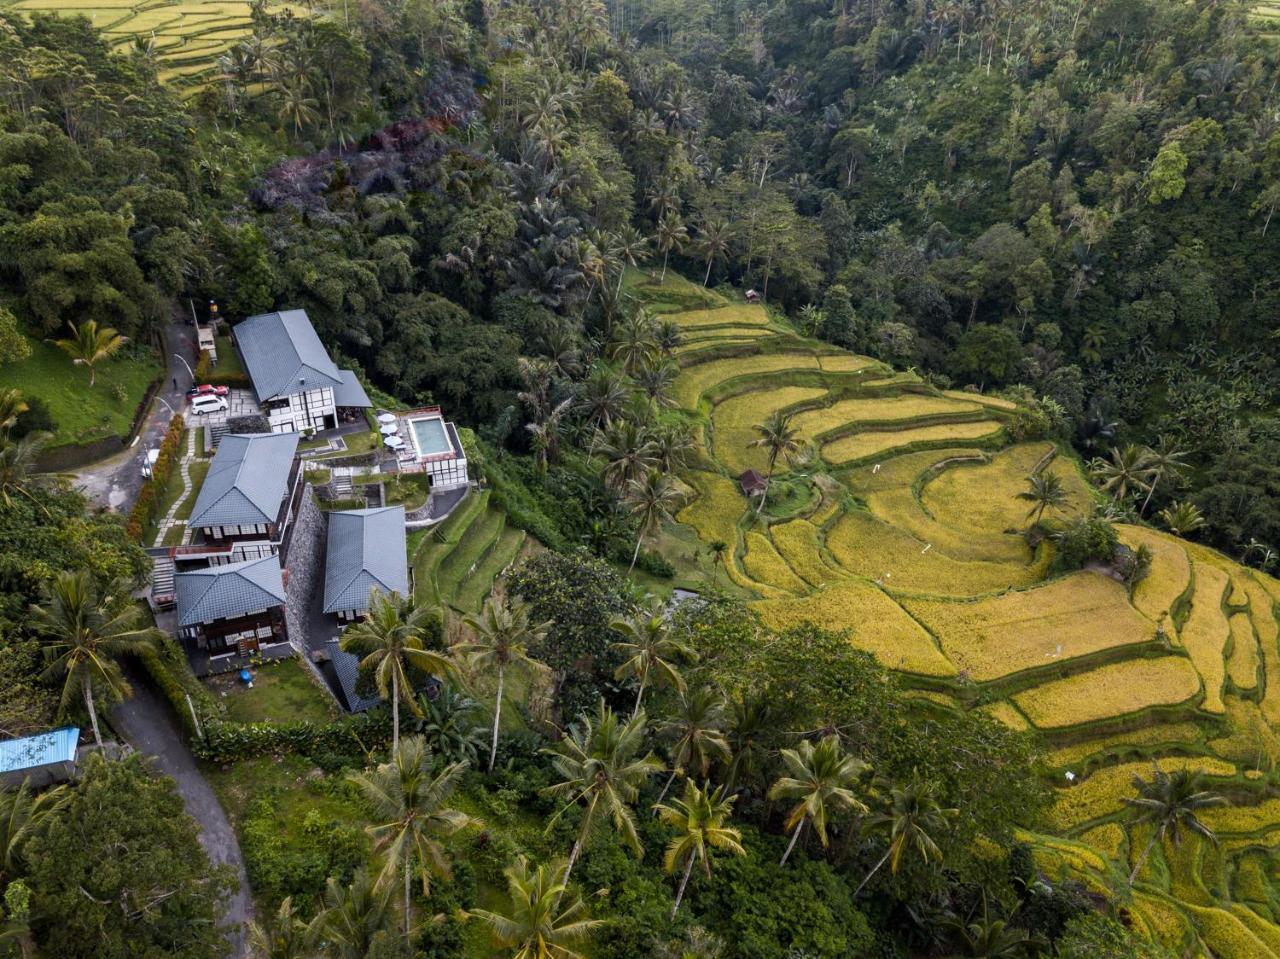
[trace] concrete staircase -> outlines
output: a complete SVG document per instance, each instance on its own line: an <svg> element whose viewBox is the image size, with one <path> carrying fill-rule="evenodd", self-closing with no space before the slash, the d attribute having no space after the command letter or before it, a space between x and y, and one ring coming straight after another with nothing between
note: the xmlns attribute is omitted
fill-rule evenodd
<svg viewBox="0 0 1280 959"><path fill-rule="evenodd" d="M152 601L157 606L164 606L172 604L175 599L175 565L172 559L167 557L153 556L152 585Z"/></svg>

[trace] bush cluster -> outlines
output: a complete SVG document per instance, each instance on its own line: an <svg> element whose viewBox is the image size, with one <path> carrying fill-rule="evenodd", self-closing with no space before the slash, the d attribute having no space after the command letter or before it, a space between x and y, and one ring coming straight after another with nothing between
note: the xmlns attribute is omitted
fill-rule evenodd
<svg viewBox="0 0 1280 959"><path fill-rule="evenodd" d="M140 543L147 525L156 518L156 512L163 501L163 496L174 467L180 459L180 448L185 429L185 421L181 414L175 414L171 419L168 429L161 444L158 459L154 465L151 477L143 486L126 523L126 531L131 539Z"/></svg>

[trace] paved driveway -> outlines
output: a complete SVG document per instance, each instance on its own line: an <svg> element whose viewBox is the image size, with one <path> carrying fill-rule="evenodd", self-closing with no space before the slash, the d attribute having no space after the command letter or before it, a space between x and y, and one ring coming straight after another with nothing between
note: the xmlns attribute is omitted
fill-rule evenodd
<svg viewBox="0 0 1280 959"><path fill-rule="evenodd" d="M127 512L136 500L144 481L140 471L146 450L160 445L173 413L185 411L185 391L191 384L191 377L186 368L173 354L177 352L194 367L197 355L193 328L189 322L174 320L164 332L166 359L166 378L135 445L110 458L90 465L75 472L75 482L95 504L120 512Z"/></svg>
<svg viewBox="0 0 1280 959"><path fill-rule="evenodd" d="M213 862L232 865L239 879L239 889L229 901L225 915L226 924L232 927L232 957L247 957L246 929L253 912L245 866L234 830L212 789L201 773L194 758L183 742L182 732L166 701L153 689L148 678L128 665L126 669L134 695L112 709L111 720L113 727L139 752L147 756L154 769L173 778L189 813L200 826L199 840Z"/></svg>

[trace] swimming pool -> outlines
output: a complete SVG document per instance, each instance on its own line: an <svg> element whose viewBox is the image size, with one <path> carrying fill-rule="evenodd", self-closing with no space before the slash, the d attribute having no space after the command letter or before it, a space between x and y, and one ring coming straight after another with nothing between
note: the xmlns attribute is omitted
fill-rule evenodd
<svg viewBox="0 0 1280 959"><path fill-rule="evenodd" d="M454 452L446 431L443 420L437 416L410 420L414 442L419 456L429 456Z"/></svg>

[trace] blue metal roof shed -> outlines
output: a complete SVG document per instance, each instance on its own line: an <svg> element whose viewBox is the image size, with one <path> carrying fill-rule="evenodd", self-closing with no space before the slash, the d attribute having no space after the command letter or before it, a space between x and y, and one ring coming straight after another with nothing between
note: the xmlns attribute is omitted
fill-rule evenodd
<svg viewBox="0 0 1280 959"><path fill-rule="evenodd" d="M0 742L0 781L7 785L15 785L30 777L36 786L69 779L74 765L80 730L76 727L64 727L43 733Z"/></svg>

